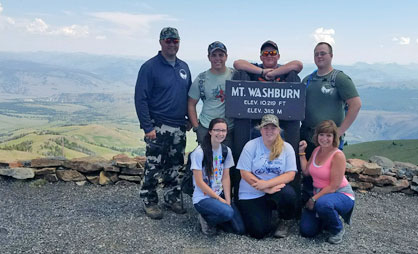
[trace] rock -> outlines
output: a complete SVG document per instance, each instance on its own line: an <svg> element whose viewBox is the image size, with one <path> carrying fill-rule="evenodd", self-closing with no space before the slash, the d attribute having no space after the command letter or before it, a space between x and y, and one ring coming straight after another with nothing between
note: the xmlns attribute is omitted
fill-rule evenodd
<svg viewBox="0 0 418 254"><path fill-rule="evenodd" d="M62 180L63 181L83 181L87 178L85 176L76 170L57 170L56 172L58 179Z"/></svg>
<svg viewBox="0 0 418 254"><path fill-rule="evenodd" d="M377 177L370 176L366 175L360 174L358 178L360 181L372 183L379 186L390 185L396 185L397 181L398 180L394 177L389 176L385 175L381 175Z"/></svg>
<svg viewBox="0 0 418 254"><path fill-rule="evenodd" d="M395 161L394 163L395 165L394 170L396 173L398 178L405 178L409 180L412 180L413 176L418 176L418 167L412 163L400 162Z"/></svg>
<svg viewBox="0 0 418 254"><path fill-rule="evenodd" d="M135 167L136 168L121 168L121 174L130 175L138 175L142 176L144 174L144 170L143 168L139 168Z"/></svg>
<svg viewBox="0 0 418 254"><path fill-rule="evenodd" d="M139 182L141 181L141 177L139 176L123 175L119 175L119 179L130 181L135 182Z"/></svg>
<svg viewBox="0 0 418 254"><path fill-rule="evenodd" d="M412 183L414 183L418 185L418 176L414 176L412 180Z"/></svg>
<svg viewBox="0 0 418 254"><path fill-rule="evenodd" d="M412 185L411 184L410 189L418 193L418 185Z"/></svg>
<svg viewBox="0 0 418 254"><path fill-rule="evenodd" d="M87 179L90 183L98 185L99 183L99 175L87 175L86 177Z"/></svg>
<svg viewBox="0 0 418 254"><path fill-rule="evenodd" d="M134 157L134 160L138 162L138 165L142 168L144 168L146 161L146 157L144 156L138 156Z"/></svg>
<svg viewBox="0 0 418 254"><path fill-rule="evenodd" d="M409 183L407 180L403 179L404 180L398 180L394 186L390 186L378 187L373 188L373 191L385 193L396 192L398 192L404 189L409 187Z"/></svg>
<svg viewBox="0 0 418 254"><path fill-rule="evenodd" d="M99 184L102 185L107 185L111 183L112 183L112 182L109 177L108 178L105 171L101 171L99 177Z"/></svg>
<svg viewBox="0 0 418 254"><path fill-rule="evenodd" d="M352 159L348 159L347 162L351 164L354 167L362 168L365 163L368 163L365 161L360 159L356 159L354 158Z"/></svg>
<svg viewBox="0 0 418 254"><path fill-rule="evenodd" d="M377 164L382 167L382 174L385 174L394 168L395 165L392 160L389 159L385 157L381 156L375 156L377 155L370 157L369 161Z"/></svg>
<svg viewBox="0 0 418 254"><path fill-rule="evenodd" d="M121 168L128 168L132 169L137 168L138 162L134 159L130 158L126 155L122 154L120 154L113 157L112 164Z"/></svg>
<svg viewBox="0 0 418 254"><path fill-rule="evenodd" d="M16 179L27 179L34 178L35 175L34 170L33 168L27 168L20 167L16 168L0 168L0 175L8 176L12 177Z"/></svg>
<svg viewBox="0 0 418 254"><path fill-rule="evenodd" d="M9 163L9 168L15 168L24 167L24 166L23 162L19 161L14 161Z"/></svg>
<svg viewBox="0 0 418 254"><path fill-rule="evenodd" d="M382 167L375 163L366 163L363 165L363 169L362 174L371 175L381 175L382 173Z"/></svg>
<svg viewBox="0 0 418 254"><path fill-rule="evenodd" d="M82 173L86 173L100 171L104 169L104 167L108 165L108 162L102 157L94 156L90 156L88 157L78 158L67 161L65 161L64 166L64 167L76 170Z"/></svg>
<svg viewBox="0 0 418 254"><path fill-rule="evenodd" d="M406 189L402 189L401 192L408 195L412 195L415 194L415 191L410 188L404 188Z"/></svg>
<svg viewBox="0 0 418 254"><path fill-rule="evenodd" d="M34 171L36 176L44 175L49 174L55 174L56 170L56 168L49 167L51 168L47 168L35 169Z"/></svg>
<svg viewBox="0 0 418 254"><path fill-rule="evenodd" d="M56 174L54 173L55 174L51 174L43 175L42 177L49 182L58 182L59 180Z"/></svg>
<svg viewBox="0 0 418 254"><path fill-rule="evenodd" d="M104 167L104 171L109 172L120 172L120 168L109 164L110 165L107 165Z"/></svg>
<svg viewBox="0 0 418 254"><path fill-rule="evenodd" d="M363 167L355 167L349 163L346 163L346 172L349 173L354 174L358 174L362 173L363 169Z"/></svg>
<svg viewBox="0 0 418 254"><path fill-rule="evenodd" d="M51 158L43 158L33 159L31 162L31 167L37 168L54 167L58 167L63 165L64 161L66 161L66 159L62 157L53 157Z"/></svg>
<svg viewBox="0 0 418 254"><path fill-rule="evenodd" d="M84 186L87 182L88 181L76 181L76 183L75 181L76 185L80 186Z"/></svg>
<svg viewBox="0 0 418 254"><path fill-rule="evenodd" d="M350 182L350 184L354 189L367 190L371 189L375 186L371 183L365 182Z"/></svg>

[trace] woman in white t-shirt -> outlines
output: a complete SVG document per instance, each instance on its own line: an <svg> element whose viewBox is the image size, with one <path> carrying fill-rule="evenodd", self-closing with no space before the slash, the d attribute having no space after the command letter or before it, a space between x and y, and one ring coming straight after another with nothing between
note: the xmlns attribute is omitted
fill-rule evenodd
<svg viewBox="0 0 418 254"><path fill-rule="evenodd" d="M228 132L226 121L222 118L216 118L210 121L208 131L201 145L194 150L191 155L191 168L193 171L193 182L194 186L193 199L194 208L199 212L199 220L203 233L207 235L212 235L216 233L216 225L222 225L227 231L231 231L238 234L244 234L244 226L239 212L231 202L231 188L229 172L229 168L235 165L230 148L222 144ZM224 158L223 153L227 149L226 158Z"/></svg>
<svg viewBox="0 0 418 254"><path fill-rule="evenodd" d="M282 220L273 235L280 238L287 236L288 226L284 220L289 220L294 218L296 211L296 202L297 198L296 193L292 186L288 185L294 178L297 171L296 160L294 151L291 145L283 140L280 135L279 119L274 115L264 115L258 128L259 128L262 136L249 141L245 146L240 156L237 167L240 171L242 179L240 181L238 206L242 216L246 230L250 236L260 239L269 234L273 230L272 217L272 212L274 209L278 211L279 216Z"/></svg>

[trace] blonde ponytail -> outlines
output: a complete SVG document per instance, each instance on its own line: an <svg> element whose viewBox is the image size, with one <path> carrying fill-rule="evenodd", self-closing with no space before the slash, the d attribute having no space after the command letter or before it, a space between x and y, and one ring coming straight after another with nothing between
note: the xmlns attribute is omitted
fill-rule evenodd
<svg viewBox="0 0 418 254"><path fill-rule="evenodd" d="M283 150L284 144L284 140L282 139L280 134L279 133L274 143L269 156L269 160L272 161L278 157L279 157L281 153Z"/></svg>

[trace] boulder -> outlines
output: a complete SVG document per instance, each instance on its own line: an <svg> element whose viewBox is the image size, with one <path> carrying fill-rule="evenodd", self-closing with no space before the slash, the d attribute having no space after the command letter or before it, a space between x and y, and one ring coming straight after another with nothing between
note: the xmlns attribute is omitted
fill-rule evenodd
<svg viewBox="0 0 418 254"><path fill-rule="evenodd" d="M386 174L386 173L391 171L394 167L395 163L394 165L393 161L385 157L381 156L375 156L377 155L370 157L369 161L377 164L382 167L382 174Z"/></svg>
<svg viewBox="0 0 418 254"><path fill-rule="evenodd" d="M46 168L36 169L34 171L36 176L38 176L50 174L55 174L56 170L56 168L52 167L48 167L50 168Z"/></svg>
<svg viewBox="0 0 418 254"><path fill-rule="evenodd" d="M105 171L101 171L99 177L99 184L102 185L107 185L111 183L112 183L112 182L108 176L107 176Z"/></svg>
<svg viewBox="0 0 418 254"><path fill-rule="evenodd" d="M373 176L366 175L360 174L358 178L360 181L372 183L378 186L391 185L396 185L397 181L398 180L394 177L385 175L381 175L377 177Z"/></svg>
<svg viewBox="0 0 418 254"><path fill-rule="evenodd" d="M418 176L414 176L412 179L412 183L417 184L418 186Z"/></svg>
<svg viewBox="0 0 418 254"><path fill-rule="evenodd" d="M118 167L123 168L128 168L132 169L137 168L138 162L134 159L131 158L126 155L122 154L120 154L113 157L112 164Z"/></svg>
<svg viewBox="0 0 418 254"><path fill-rule="evenodd" d="M409 187L409 183L407 180L403 179L402 180L398 180L394 186L390 186L378 187L373 188L373 191L385 193L396 192L398 192Z"/></svg>
<svg viewBox="0 0 418 254"><path fill-rule="evenodd" d="M398 178L405 178L409 180L412 180L413 176L418 176L418 167L412 163L400 162L395 161L394 171L396 172Z"/></svg>
<svg viewBox="0 0 418 254"><path fill-rule="evenodd" d="M31 160L31 167L37 168L54 167L58 167L63 165L66 160L65 158L61 157L52 157L50 158L40 158Z"/></svg>
<svg viewBox="0 0 418 254"><path fill-rule="evenodd" d="M130 181L135 182L139 182L141 181L141 177L140 176L124 175L119 175L119 179Z"/></svg>
<svg viewBox="0 0 418 254"><path fill-rule="evenodd" d="M128 175L138 175L142 176L144 174L144 170L143 168L139 168L135 167L136 168L121 168L121 174Z"/></svg>
<svg viewBox="0 0 418 254"><path fill-rule="evenodd" d="M355 174L359 174L363 171L363 167L356 167L351 164L347 162L346 165L346 172L348 173Z"/></svg>
<svg viewBox="0 0 418 254"><path fill-rule="evenodd" d="M98 185L99 183L99 175L87 175L86 177L89 182L93 184Z"/></svg>
<svg viewBox="0 0 418 254"><path fill-rule="evenodd" d="M75 181L76 185L80 186L84 186L87 182L88 181L76 181L76 183Z"/></svg>
<svg viewBox="0 0 418 254"><path fill-rule="evenodd" d="M24 162L18 161L14 161L9 163L9 168L14 168L25 167L23 163Z"/></svg>
<svg viewBox="0 0 418 254"><path fill-rule="evenodd" d="M368 163L365 161L360 159L356 159L354 158L352 159L348 159L347 162L351 164L353 167L362 168L365 163Z"/></svg>
<svg viewBox="0 0 418 254"><path fill-rule="evenodd" d="M367 182L350 182L350 184L353 188L354 189L365 190L369 190L373 188L375 186L371 183Z"/></svg>
<svg viewBox="0 0 418 254"><path fill-rule="evenodd" d="M16 168L0 168L0 175L8 176L12 177L16 179L29 179L34 178L35 175L34 170L33 168L27 168L20 167Z"/></svg>
<svg viewBox="0 0 418 254"><path fill-rule="evenodd" d="M64 167L79 171L79 172L84 173L94 172L103 170L105 166L109 165L107 161L103 157L95 156L90 156L88 157L78 158L67 161L65 161L64 166Z"/></svg>
<svg viewBox="0 0 418 254"><path fill-rule="evenodd" d="M382 167L375 163L366 163L363 165L363 169L362 174L371 175L381 175L382 173Z"/></svg>
<svg viewBox="0 0 418 254"><path fill-rule="evenodd" d="M104 167L104 171L109 172L120 172L120 168L112 165L110 164L109 164Z"/></svg>
<svg viewBox="0 0 418 254"><path fill-rule="evenodd" d="M76 170L57 170L56 172L58 179L62 180L63 181L83 181L87 178L85 176Z"/></svg>

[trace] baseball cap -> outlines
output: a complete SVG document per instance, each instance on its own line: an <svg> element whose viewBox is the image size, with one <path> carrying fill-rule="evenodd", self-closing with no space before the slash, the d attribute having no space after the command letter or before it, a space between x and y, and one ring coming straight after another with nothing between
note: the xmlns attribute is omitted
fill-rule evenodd
<svg viewBox="0 0 418 254"><path fill-rule="evenodd" d="M272 124L276 126L277 127L279 127L279 121L278 117L272 114L266 114L268 115L264 115L261 120L261 123L257 126L259 129L269 124Z"/></svg>
<svg viewBox="0 0 418 254"><path fill-rule="evenodd" d="M270 40L269 40L265 42L264 42L261 47L260 51L263 51L264 48L268 46L270 46L274 48L278 51L279 51L278 48L277 44L274 42Z"/></svg>
<svg viewBox="0 0 418 254"><path fill-rule="evenodd" d="M212 43L208 46L208 53L209 55L216 50L218 50L218 49L226 53L227 53L227 49L225 45L221 42L220 41L216 41Z"/></svg>
<svg viewBox="0 0 418 254"><path fill-rule="evenodd" d="M160 40L164 40L168 38L180 39L178 32L176 28L168 27L166 27L162 29L160 33Z"/></svg>

